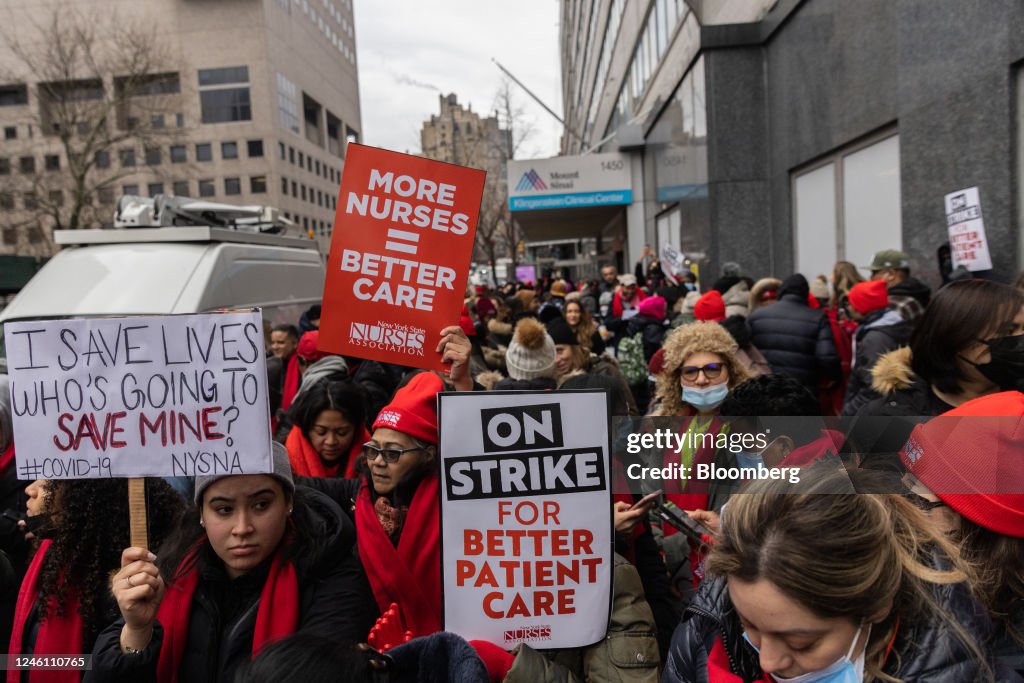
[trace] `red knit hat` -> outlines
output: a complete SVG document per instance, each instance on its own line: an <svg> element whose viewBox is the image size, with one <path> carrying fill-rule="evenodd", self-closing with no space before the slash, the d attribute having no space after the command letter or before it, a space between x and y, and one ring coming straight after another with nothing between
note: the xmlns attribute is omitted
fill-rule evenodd
<svg viewBox="0 0 1024 683"><path fill-rule="evenodd" d="M716 290L712 290L702 295L695 305L693 310L695 318L700 321L714 321L719 322L725 319L725 304L723 299L721 293Z"/></svg>
<svg viewBox="0 0 1024 683"><path fill-rule="evenodd" d="M296 349L296 353L298 357L310 363L321 359L331 354L318 350L318 342L319 330L312 330L303 334Z"/></svg>
<svg viewBox="0 0 1024 683"><path fill-rule="evenodd" d="M472 317L470 315L467 305L464 305L460 314L460 318L459 323L460 327L467 336L476 336L476 331Z"/></svg>
<svg viewBox="0 0 1024 683"><path fill-rule="evenodd" d="M849 304L864 316L878 309L885 308L888 304L888 292L886 283L882 280L870 280L858 283L851 288L848 293Z"/></svg>
<svg viewBox="0 0 1024 683"><path fill-rule="evenodd" d="M438 444L437 394L444 389L440 376L430 372L424 372L415 376L403 387L396 392L390 404L383 408L372 425L372 429L387 428L403 433L431 444Z"/></svg>
<svg viewBox="0 0 1024 683"><path fill-rule="evenodd" d="M1000 534L1024 538L1024 401L1022 392L1003 392L972 400L915 428L900 454L903 463L911 473L952 509L979 525Z"/></svg>

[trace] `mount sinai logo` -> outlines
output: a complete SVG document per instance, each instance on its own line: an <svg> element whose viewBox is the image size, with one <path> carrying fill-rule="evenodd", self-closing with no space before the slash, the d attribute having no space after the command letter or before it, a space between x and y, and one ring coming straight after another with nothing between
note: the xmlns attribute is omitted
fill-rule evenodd
<svg viewBox="0 0 1024 683"><path fill-rule="evenodd" d="M515 188L515 191L526 191L531 189L539 191L548 190L547 186L539 175L534 169L531 169L524 173L521 179Z"/></svg>

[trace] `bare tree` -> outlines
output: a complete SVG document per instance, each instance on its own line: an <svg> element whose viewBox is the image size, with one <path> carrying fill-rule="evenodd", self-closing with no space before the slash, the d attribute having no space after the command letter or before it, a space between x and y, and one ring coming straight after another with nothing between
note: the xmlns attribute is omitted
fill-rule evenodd
<svg viewBox="0 0 1024 683"><path fill-rule="evenodd" d="M514 99L510 80L504 77L494 98L494 110L502 134L499 138L486 141L489 145L488 156L494 163L486 181L476 235L477 246L492 263L496 262L500 244L504 246L504 252L515 264L520 236L515 223L512 219L509 204L507 181L507 162L515 157L517 152L533 132L533 125L525 116L523 106Z"/></svg>
<svg viewBox="0 0 1024 683"><path fill-rule="evenodd" d="M72 229L101 226L113 212L114 191L119 181L147 169L161 179L156 153L165 161L169 144L181 138L180 121L174 121L181 90L178 72L157 34L156 26L108 15L104 18L88 17L66 4L56 6L45 23L33 24L35 36L2 34L14 60L0 68L0 82L25 83L35 102L28 102L27 115L35 131L42 135L44 154L42 168L23 169L11 187L25 197L24 211L8 212L6 221L13 225Z"/></svg>

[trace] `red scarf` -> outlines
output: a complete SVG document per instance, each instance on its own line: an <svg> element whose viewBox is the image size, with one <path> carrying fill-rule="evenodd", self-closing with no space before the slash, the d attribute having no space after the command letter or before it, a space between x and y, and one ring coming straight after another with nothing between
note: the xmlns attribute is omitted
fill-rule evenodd
<svg viewBox="0 0 1024 683"><path fill-rule="evenodd" d="M279 550L273 558L260 598L253 638L252 658L256 657L263 648L275 641L293 634L299 626L299 593L297 575L291 562L283 561ZM179 576L167 587L165 595L158 609L157 618L165 630L157 667L157 680L161 683L178 683L178 673L188 638L190 613L194 595L199 581L199 572L196 555L200 545L183 561L183 566L192 565L187 573Z"/></svg>
<svg viewBox="0 0 1024 683"><path fill-rule="evenodd" d="M292 403L298 391L301 381L301 377L298 366L298 357L297 353L293 353L290 357L287 364L284 384L282 394L281 410L286 411Z"/></svg>
<svg viewBox="0 0 1024 683"><path fill-rule="evenodd" d="M32 654L38 656L83 653L83 624L78 610L80 604L75 590L69 587L63 600L64 616L57 616L53 597L44 610L41 605L37 615L39 626ZM10 654L30 654L23 651L23 638L27 620L38 598L38 583L45 556L53 542L46 538L41 543L26 572L18 595L9 650ZM81 672L50 670L30 670L28 680L32 683L60 683L70 680L81 681ZM19 683L22 671L12 668L6 675L7 683Z"/></svg>
<svg viewBox="0 0 1024 683"><path fill-rule="evenodd" d="M744 683L744 679L740 676L732 673L729 657L720 637L716 639L707 661L707 677L708 683ZM768 675L764 675L762 679L757 680L771 683L771 679Z"/></svg>
<svg viewBox="0 0 1024 683"><path fill-rule="evenodd" d="M332 465L326 465L302 431L298 426L293 426L286 440L286 447L293 472L296 476L317 477L324 478L338 476L342 464L340 460ZM343 477L351 479L359 478L356 467L361 456L363 444L370 440L370 433L363 427L361 433L355 436L347 456Z"/></svg>
<svg viewBox="0 0 1024 683"><path fill-rule="evenodd" d="M398 604L405 624L415 637L431 634L442 630L440 525L439 480L438 476L429 476L420 483L414 495L396 549L378 521L367 483L362 484L356 503L356 519L358 550L380 610L383 614L393 602Z"/></svg>
<svg viewBox="0 0 1024 683"><path fill-rule="evenodd" d="M0 456L0 474L5 473L8 468L15 460L15 449L13 439Z"/></svg>

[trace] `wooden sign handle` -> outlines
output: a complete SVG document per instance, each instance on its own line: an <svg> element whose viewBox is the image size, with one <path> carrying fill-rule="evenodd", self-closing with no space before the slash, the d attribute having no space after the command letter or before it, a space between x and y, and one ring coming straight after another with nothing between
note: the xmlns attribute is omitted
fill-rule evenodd
<svg viewBox="0 0 1024 683"><path fill-rule="evenodd" d="M144 478L137 477L128 479L128 487L130 522L130 546L148 550L148 529Z"/></svg>

